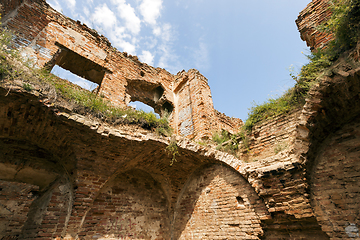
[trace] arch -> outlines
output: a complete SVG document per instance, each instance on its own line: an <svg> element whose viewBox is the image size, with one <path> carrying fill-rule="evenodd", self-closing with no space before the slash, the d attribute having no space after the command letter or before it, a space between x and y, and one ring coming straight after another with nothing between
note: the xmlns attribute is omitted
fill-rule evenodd
<svg viewBox="0 0 360 240"><path fill-rule="evenodd" d="M71 181L64 168L58 158L48 151L24 140L4 138L0 138L0 185L2 198L0 200L0 205L5 211L0 210L0 219L8 223L0 225L4 226L0 230L0 237L13 237L22 239L26 239L40 237L44 237L40 231L44 231L54 237L60 236L66 231L67 223L71 213L73 194Z"/></svg>
<svg viewBox="0 0 360 240"><path fill-rule="evenodd" d="M359 163L360 155L360 120L358 118L353 121L344 125L341 129L330 135L321 145L318 152L311 175L310 187L311 191L311 203L316 217L323 230L330 238L347 239L359 238L360 218L360 211L359 206L360 200L360 167Z"/></svg>
<svg viewBox="0 0 360 240"><path fill-rule="evenodd" d="M171 114L174 108L174 107L170 100L169 100L166 92L164 86L158 83L147 82L142 80L128 80L126 88L126 92L129 96L131 102L139 101L153 108L154 112L162 116L164 110Z"/></svg>
<svg viewBox="0 0 360 240"><path fill-rule="evenodd" d="M172 233L172 239L236 239L245 238L258 239L264 234L260 224L261 219L267 215L268 213L264 204L250 185L238 172L231 168L222 164L212 164L201 167L194 172L188 180L179 197L175 208L174 221Z"/></svg>
<svg viewBox="0 0 360 240"><path fill-rule="evenodd" d="M160 183L155 180L151 175L142 170L134 169L118 174L106 187L102 188L90 209L83 224L83 233L88 238L92 238L110 239L117 238L156 239L169 239L170 225L168 207L168 201L165 194L162 189ZM79 233L80 237L83 234Z"/></svg>

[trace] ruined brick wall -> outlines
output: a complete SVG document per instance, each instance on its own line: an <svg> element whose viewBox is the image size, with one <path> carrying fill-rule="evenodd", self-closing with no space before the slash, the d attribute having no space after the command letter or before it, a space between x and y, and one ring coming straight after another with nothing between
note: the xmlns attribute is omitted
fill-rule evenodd
<svg viewBox="0 0 360 240"><path fill-rule="evenodd" d="M206 79L197 70L191 70L175 76L163 69L152 67L139 61L137 57L117 51L106 38L85 25L67 18L50 7L44 0L25 0L20 3L12 0L7 8L5 8L4 25L16 33L15 46L20 49L23 55L40 67L46 67L51 69L55 64L98 85L98 94L108 99L117 106L126 107L132 101L140 101L152 107L156 113L162 115L164 111L171 113L170 118L171 126L175 128L177 133L196 139L209 138L213 132L222 129L223 125L220 119L216 116L212 101L210 89ZM226 128L236 133L238 126L227 125Z"/></svg>
<svg viewBox="0 0 360 240"><path fill-rule="evenodd" d="M34 94L22 92L15 85L7 96L8 89L0 88L0 173L0 178L7 183L19 182L25 186L36 186L34 197L27 200L29 209L22 212L22 221L18 224L4 226L3 236L24 239L77 239L125 239L129 238L148 239L214 239L218 238L237 239L310 239L349 238L357 233L359 219L356 210L358 186L357 175L359 150L358 141L360 107L358 101L360 69L349 71L347 77L337 75L319 85L319 89L310 93L313 98L309 99L299 115L295 112L288 116L262 123L254 129L267 129L266 139L287 137L290 141L290 146L277 154L264 150L257 161L247 162L224 153L198 145L186 139L178 139L179 154L176 162L170 167L171 156L165 150L168 140L155 137L149 133L108 126L77 114L69 114L41 103ZM16 196L10 203L20 206L23 198ZM11 199L11 191L0 192L6 199ZM267 144L266 149L273 149L275 142ZM17 169L17 163L21 163L21 170ZM336 195L331 189L338 189Z"/></svg>
<svg viewBox="0 0 360 240"><path fill-rule="evenodd" d="M269 120L261 122L255 125L252 130L248 138L248 146L244 148L244 150L241 156L243 158L248 158L249 161L257 160L276 155L278 153L291 147L293 143L296 131L297 121L301 113L298 109L288 114L281 115Z"/></svg>
<svg viewBox="0 0 360 240"><path fill-rule="evenodd" d="M318 27L329 19L331 15L331 11L329 9L329 0L314 0L308 4L306 8L301 11L296 21L297 26L300 33L301 39L307 43L307 46L309 46L311 51L315 50L319 48L323 48L333 37L331 33L323 32L320 31L316 28Z"/></svg>
<svg viewBox="0 0 360 240"><path fill-rule="evenodd" d="M21 88L21 80L8 83L1 82L0 95L0 238L8 239L154 239L359 239L359 184L360 92L360 68L352 69L345 61L342 68L339 63L332 76L324 76L310 92L305 105L298 111L263 122L255 126L250 141L250 158L245 158L245 154L237 158L210 148L198 145L188 139L177 137L179 155L170 167L171 155L165 150L171 140L137 128L114 126L70 112L64 105L57 106L45 105L38 97L43 90L34 88L31 94ZM205 78L195 70L179 73L173 82L172 75L163 70L152 68L123 53L108 53L109 58L127 66L116 73L110 64L104 66L94 52L55 44L57 56L49 64L70 64L61 57L75 58L100 71L104 70L104 78L115 76L111 81L127 82L124 86L115 84L103 85L108 80L102 80L103 91L115 94L118 86L123 86L124 96L156 102L170 100L174 107L174 119L185 109L189 108L190 113L184 111L184 119L192 119L192 138L196 133L197 124L203 129L224 124L212 119L225 118L216 114L204 117L208 123L202 124L199 118L193 117L192 112L212 111L205 106L212 99ZM57 22L46 26L69 33L74 25L78 26L77 31L81 32L81 26L59 15L59 19L69 23L67 28ZM289 145L276 154L274 150L278 143L284 142ZM89 41L101 50L101 42L103 38L98 36L100 41ZM87 62L86 51L98 60ZM90 39L95 36L85 29L83 33ZM159 75L169 80L161 82L161 90L158 80ZM89 78L98 79L99 75L93 72ZM36 6L39 2L33 2L23 7ZM42 59L31 46L37 59ZM181 129L181 122L176 122L175 126ZM172 92L165 93L169 87Z"/></svg>
<svg viewBox="0 0 360 240"><path fill-rule="evenodd" d="M183 189L176 206L175 213L175 229L173 233L172 239L259 239L263 234L263 230L261 226L261 220L271 218L263 202L258 196L246 180L234 170L221 165L212 165L197 170L189 179Z"/></svg>
<svg viewBox="0 0 360 240"><path fill-rule="evenodd" d="M21 230L27 220L27 216L32 202L37 197L33 194L39 190L39 186L34 185L30 184L13 182L5 181L0 181L0 239L8 237L15 237L21 234Z"/></svg>
<svg viewBox="0 0 360 240"><path fill-rule="evenodd" d="M319 151L312 174L311 189L311 199L313 203L315 216L321 225L324 232L332 238L340 239L351 238L355 239L360 238L359 231L360 221L359 217L360 211L359 207L360 192L359 194L360 182L360 167L359 163L360 153L360 123L358 118L355 121L347 124L327 138L322 144Z"/></svg>
<svg viewBox="0 0 360 240"><path fill-rule="evenodd" d="M139 170L133 170L124 173L117 177L98 194L85 218L80 235L89 236L87 235L112 237L118 239L132 238L141 239L170 239L170 233L168 205L166 196L160 186L162 186L147 173Z"/></svg>
<svg viewBox="0 0 360 240"><path fill-rule="evenodd" d="M232 134L236 134L243 125L243 121L240 119L232 117L226 116L225 114L215 110L215 114L217 117L218 121L218 125L220 125L219 129L223 129Z"/></svg>

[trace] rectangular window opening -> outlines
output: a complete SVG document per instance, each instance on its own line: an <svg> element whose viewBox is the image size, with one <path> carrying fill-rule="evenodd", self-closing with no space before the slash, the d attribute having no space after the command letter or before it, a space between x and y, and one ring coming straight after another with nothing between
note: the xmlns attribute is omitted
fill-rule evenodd
<svg viewBox="0 0 360 240"><path fill-rule="evenodd" d="M99 84L93 82L79 76L57 65L56 65L52 68L51 73L63 79L65 79L87 90L92 91L95 89L99 88Z"/></svg>

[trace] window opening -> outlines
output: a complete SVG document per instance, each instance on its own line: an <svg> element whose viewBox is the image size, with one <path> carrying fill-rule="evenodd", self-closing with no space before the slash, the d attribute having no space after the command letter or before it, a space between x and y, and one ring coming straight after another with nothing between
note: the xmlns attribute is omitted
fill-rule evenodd
<svg viewBox="0 0 360 240"><path fill-rule="evenodd" d="M143 110L145 112L150 112L154 113L157 118L160 118L160 115L154 112L154 109L148 105L143 103L139 101L132 101L134 102L130 102L128 105L136 109L137 110Z"/></svg>
<svg viewBox="0 0 360 240"><path fill-rule="evenodd" d="M90 81L75 74L65 69L64 69L57 65L56 65L52 68L51 73L63 79L65 79L83 88L91 91L95 89L99 86L98 84Z"/></svg>

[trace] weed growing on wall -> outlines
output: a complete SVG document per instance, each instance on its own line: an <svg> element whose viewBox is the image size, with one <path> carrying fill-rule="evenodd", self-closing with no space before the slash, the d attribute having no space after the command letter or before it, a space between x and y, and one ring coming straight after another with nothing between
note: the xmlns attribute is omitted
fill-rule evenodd
<svg viewBox="0 0 360 240"><path fill-rule="evenodd" d="M248 150L249 146L249 142L247 132L246 132L244 127L236 134L231 134L225 130L223 130L219 132L214 132L212 136L212 141L216 143L217 145L216 149L221 151L226 152L235 156L238 157L238 150L242 148Z"/></svg>
<svg viewBox="0 0 360 240"><path fill-rule="evenodd" d="M339 57L344 52L353 49L356 45L360 37L360 0L330 0L330 9L333 14L329 20L318 28L321 31L333 32L334 36L334 40L330 41L325 49L319 49L306 56L310 62L303 66L299 74L295 74L292 70L289 75L296 81L295 86L291 88L281 96L277 98L272 98L262 104L254 104L249 110L248 117L244 125L245 129L250 132L255 124L261 121L278 115L287 113L304 105L305 99L308 95L309 90L320 80L319 78Z"/></svg>
<svg viewBox="0 0 360 240"><path fill-rule="evenodd" d="M178 150L178 146L175 138L171 138L170 144L165 148L167 149L165 149L172 158L171 157L170 166L171 166L175 163L173 162L177 162L176 157L176 156L180 156L180 154Z"/></svg>

